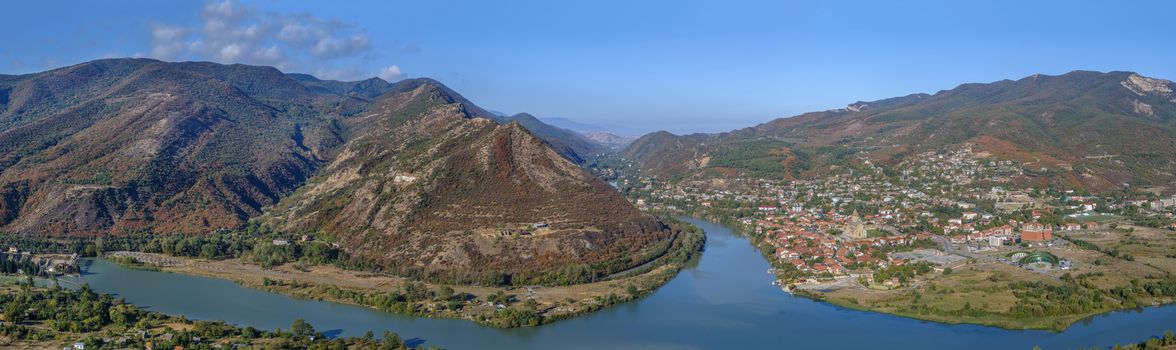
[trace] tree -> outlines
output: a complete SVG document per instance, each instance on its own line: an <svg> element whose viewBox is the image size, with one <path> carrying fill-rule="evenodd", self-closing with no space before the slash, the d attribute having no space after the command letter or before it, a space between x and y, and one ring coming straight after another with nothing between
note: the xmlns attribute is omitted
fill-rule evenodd
<svg viewBox="0 0 1176 350"><path fill-rule="evenodd" d="M135 322L135 309L129 305L123 304L111 306L109 312L109 318L115 325L124 326L129 326Z"/></svg>
<svg viewBox="0 0 1176 350"><path fill-rule="evenodd" d="M383 338L381 342L381 349L387 350L398 349L405 347L403 341L397 333L390 331L385 331L383 334Z"/></svg>
<svg viewBox="0 0 1176 350"><path fill-rule="evenodd" d="M200 257L204 259L211 259L215 258L217 254L217 250L215 245L211 243L206 243L200 247Z"/></svg>
<svg viewBox="0 0 1176 350"><path fill-rule="evenodd" d="M314 327L301 318L300 318L294 321L291 327L291 331L295 336L300 337L309 337L315 333Z"/></svg>
<svg viewBox="0 0 1176 350"><path fill-rule="evenodd" d="M495 293L487 296L487 301L496 304L501 304L505 305L510 303L510 296L508 296L502 291L500 290Z"/></svg>
<svg viewBox="0 0 1176 350"><path fill-rule="evenodd" d="M14 324L18 324L23 321L25 315L24 310L25 306L18 302L10 302L7 308L5 308L4 313L5 320L9 322Z"/></svg>
<svg viewBox="0 0 1176 350"><path fill-rule="evenodd" d="M444 285L438 288L436 298L443 300L448 300L453 297L455 292L453 288L447 285Z"/></svg>

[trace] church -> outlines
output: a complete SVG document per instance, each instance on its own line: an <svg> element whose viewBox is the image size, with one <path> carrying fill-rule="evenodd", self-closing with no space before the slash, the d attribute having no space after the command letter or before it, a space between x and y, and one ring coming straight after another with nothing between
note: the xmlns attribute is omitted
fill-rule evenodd
<svg viewBox="0 0 1176 350"><path fill-rule="evenodd" d="M850 219L843 231L843 235L845 239L852 240L864 239L867 238L867 230L856 210L851 215Z"/></svg>

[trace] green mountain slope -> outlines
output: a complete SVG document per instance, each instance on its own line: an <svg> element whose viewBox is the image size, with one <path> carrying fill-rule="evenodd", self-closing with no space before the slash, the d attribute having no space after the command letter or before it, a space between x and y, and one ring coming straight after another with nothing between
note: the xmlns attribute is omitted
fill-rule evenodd
<svg viewBox="0 0 1176 350"><path fill-rule="evenodd" d="M748 144L725 152L739 154L741 158L758 158L759 169L745 165L732 167L739 173L772 176L780 173L759 171L772 166L762 166L773 161L788 169L797 149L811 155L798 157L803 168L806 159L815 157L830 160L847 151L863 151L884 161L896 161L914 152L970 143L999 157L1034 164L1062 172L1054 181L1095 189L1111 188L1125 183L1142 184L1162 184L1172 181L1176 166L1176 153L1164 151L1176 148L1176 96L1171 82L1124 72L1105 73L1077 71L1058 76L1037 75L1014 81L1007 80L986 84L967 84L931 95L919 94L879 101L854 103L844 109L811 113L775 120L750 128L709 136L716 139L706 144L674 150L675 145L698 136L675 137L649 135L631 145L626 154L641 162L648 172L682 176L707 175L706 166L682 167L718 156L721 145ZM664 165L666 158L685 160ZM643 151L635 148L639 143L646 144ZM666 147L649 147L652 142ZM764 143L780 143L766 148ZM676 171L672 168L684 168L690 171Z"/></svg>

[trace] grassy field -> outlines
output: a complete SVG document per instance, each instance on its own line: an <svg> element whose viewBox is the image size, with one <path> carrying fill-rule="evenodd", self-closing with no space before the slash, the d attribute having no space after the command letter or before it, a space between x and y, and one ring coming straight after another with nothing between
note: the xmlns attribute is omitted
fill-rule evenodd
<svg viewBox="0 0 1176 350"><path fill-rule="evenodd" d="M19 276L4 275L0 275L0 286L4 286L11 285L15 284L20 281L23 281L24 278Z"/></svg>
<svg viewBox="0 0 1176 350"><path fill-rule="evenodd" d="M1039 248L1074 263L1073 269L1039 272L995 262L974 262L952 269L950 273L933 272L906 286L889 290L863 287L854 282L853 286L813 294L831 303L855 309L883 312L908 317L947 323L967 323L988 325L1011 329L1044 329L1060 331L1087 317L1120 309L1172 303L1175 295L1151 292L1162 288L1154 286L1173 285L1176 271L1176 234L1171 231L1135 227L1133 232L1114 230L1069 234L1069 238L1092 242L1098 249L1073 245Z"/></svg>
<svg viewBox="0 0 1176 350"><path fill-rule="evenodd" d="M856 309L889 313L909 317L947 323L968 323L990 325L1012 329L1054 329L1058 327L1059 318L1053 316L1041 317L1016 317L1000 315L1017 304L1017 299L1007 288L1009 281L1038 281L1049 282L1049 278L1008 265L989 263L969 265L954 269L951 274L936 273L915 283L915 287L884 290L857 288L844 288L824 293L826 300L835 304ZM976 316L955 313L973 309L984 313ZM1084 317L1075 315L1072 319L1061 320L1067 325Z"/></svg>

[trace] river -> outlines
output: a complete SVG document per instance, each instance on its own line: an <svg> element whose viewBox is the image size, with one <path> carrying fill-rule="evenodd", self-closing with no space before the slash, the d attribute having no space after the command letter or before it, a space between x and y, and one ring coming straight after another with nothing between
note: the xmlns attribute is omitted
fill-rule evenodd
<svg viewBox="0 0 1176 350"><path fill-rule="evenodd" d="M442 320L395 315L360 307L298 299L246 288L228 281L194 276L129 269L101 260L89 260L80 279L99 292L116 294L132 303L160 312L196 319L215 319L264 329L287 328L294 319L302 318L330 336L358 336L371 329L378 336L385 329L395 330L412 344L435 345L451 349L649 349L816 348L927 349L949 347L955 349L1030 349L1036 344L1045 349L1074 349L1137 342L1168 329L1176 330L1176 307L1158 307L1100 315L1059 333L1044 331L1011 331L987 326L939 324L877 313L852 310L789 295L772 285L772 276L766 273L769 266L746 239L715 223L690 219L707 232L707 248L697 265L683 270L676 278L646 298L576 318L534 328L498 329L460 320Z"/></svg>

